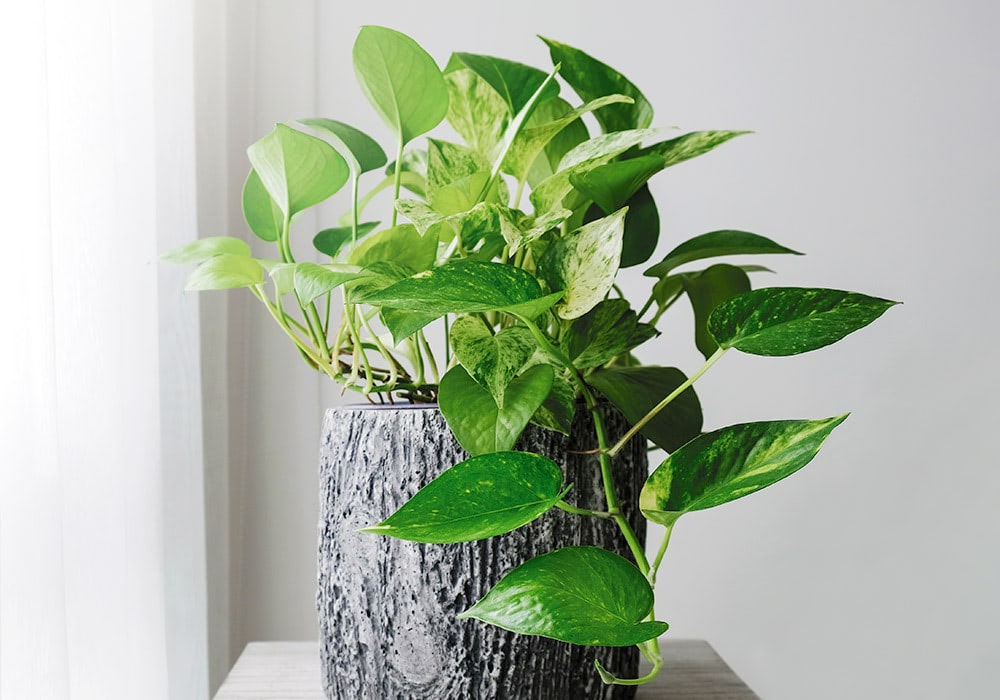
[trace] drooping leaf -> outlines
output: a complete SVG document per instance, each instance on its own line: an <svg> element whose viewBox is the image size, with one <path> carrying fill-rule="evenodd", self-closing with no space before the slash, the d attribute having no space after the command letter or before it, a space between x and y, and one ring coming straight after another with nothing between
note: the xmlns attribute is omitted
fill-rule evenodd
<svg viewBox="0 0 1000 700"><path fill-rule="evenodd" d="M573 233L557 241L548 248L538 263L539 272L549 281L553 288L565 289L565 297L557 309L558 315L564 319L578 318L591 309L606 296L613 284L620 262L624 221L627 210L623 209L608 216L583 226Z"/></svg>
<svg viewBox="0 0 1000 700"><path fill-rule="evenodd" d="M649 477L640 495L640 509L649 520L666 525L673 523L683 514L716 506L755 492L796 472L812 460L827 437L847 416L842 416L815 421L801 420L769 421L734 425L701 435L673 452Z"/></svg>
<svg viewBox="0 0 1000 700"><path fill-rule="evenodd" d="M576 388L568 378L562 373L556 373L550 393L531 419L532 423L540 426L566 435L570 434L576 410Z"/></svg>
<svg viewBox="0 0 1000 700"><path fill-rule="evenodd" d="M650 154L657 154L664 159L664 167L669 167L704 154L738 136L753 133L748 131L701 131L688 133L676 138L655 144L639 151L636 157L643 157Z"/></svg>
<svg viewBox="0 0 1000 700"><path fill-rule="evenodd" d="M319 251L333 258L337 256L344 245L352 240L354 234L352 226L341 226L322 230L316 234L313 240L314 247ZM380 222L366 222L358 224L357 235L358 240L377 228Z"/></svg>
<svg viewBox="0 0 1000 700"><path fill-rule="evenodd" d="M686 381L685 375L676 368L652 366L615 367L598 370L587 377L587 382L596 388L624 413L631 423L636 423L669 394ZM692 388L688 388L644 426L640 433L669 453L699 434L702 426L702 414L699 400Z"/></svg>
<svg viewBox="0 0 1000 700"><path fill-rule="evenodd" d="M440 314L419 312L401 309L382 307L380 311L380 317L393 339L393 343L398 346L402 340L409 337L440 317Z"/></svg>
<svg viewBox="0 0 1000 700"><path fill-rule="evenodd" d="M368 303L440 314L451 313L457 314L499 310L533 318L550 307L561 297L561 292L544 296L538 283L530 273L512 266L497 263L460 260L442 266L399 282L368 298Z"/></svg>
<svg viewBox="0 0 1000 700"><path fill-rule="evenodd" d="M291 128L283 124L277 124L272 132L247 148L248 156L262 184L282 212L289 217L326 199L339 190L349 178L349 167L343 157L331 146L322 140Z"/></svg>
<svg viewBox="0 0 1000 700"><path fill-rule="evenodd" d="M751 286L748 276L741 268L724 264L717 264L703 271L678 275L681 284L692 306L695 326L695 344L699 350L707 359L718 350L719 346L708 329L708 320L713 310L727 300L749 291Z"/></svg>
<svg viewBox="0 0 1000 700"><path fill-rule="evenodd" d="M185 288L187 291L228 289L251 286L263 283L264 269L260 262L246 255L230 253L223 253L207 259L189 275Z"/></svg>
<svg viewBox="0 0 1000 700"><path fill-rule="evenodd" d="M510 572L478 602L457 617L477 619L520 634L536 635L585 646L628 646L658 637L666 631L668 624L657 621L643 621L653 607L653 593L649 583L635 565L617 554L595 547L567 547L533 558Z"/></svg>
<svg viewBox="0 0 1000 700"><path fill-rule="evenodd" d="M529 523L554 506L561 496L563 475L561 469L551 459L532 453L504 451L472 457L452 467L425 486L389 518L376 525L360 530L411 541L429 543L455 543L483 539L508 532Z"/></svg>
<svg viewBox="0 0 1000 700"><path fill-rule="evenodd" d="M507 105L510 115L514 116L527 104L534 92L546 82L547 73L533 67L504 59L468 53L455 53L456 57L490 85L501 97ZM539 103L555 97L559 94L559 85L555 82L548 82L539 99Z"/></svg>
<svg viewBox="0 0 1000 700"><path fill-rule="evenodd" d="M415 271L422 271L430 268L436 260L438 243L436 236L432 234L422 236L414 226L409 224L402 224L370 235L353 250L348 259L349 264L366 267L376 262L397 262L405 265Z"/></svg>
<svg viewBox="0 0 1000 700"><path fill-rule="evenodd" d="M472 377L489 391L499 407L503 407L505 389L510 382L521 370L537 348L537 343L525 326L511 326L494 334L479 316L464 316L455 320L451 328L450 341L462 365Z"/></svg>
<svg viewBox="0 0 1000 700"><path fill-rule="evenodd" d="M709 331L721 347L734 348L751 354L774 356L793 355L817 349L836 342L853 332L870 324L898 302L839 290L800 288L765 288L743 294L720 305L711 315L708 322Z"/></svg>
<svg viewBox="0 0 1000 700"><path fill-rule="evenodd" d="M623 94L633 99L633 104L608 106L594 114L605 133L648 127L652 123L653 108L638 88L616 70L576 48L542 37L543 41L548 45L553 63L561 64L560 74L584 101L611 94Z"/></svg>
<svg viewBox="0 0 1000 700"><path fill-rule="evenodd" d="M349 266L323 266L310 262L303 262L295 265L294 272L294 288L301 302L307 304L324 295L348 281L358 278L360 270Z"/></svg>
<svg viewBox="0 0 1000 700"><path fill-rule="evenodd" d="M379 115L404 144L436 127L445 116L448 106L448 91L442 73L433 59L410 37L388 28L368 25L361 28L353 48L353 62L358 81L364 94Z"/></svg>
<svg viewBox="0 0 1000 700"><path fill-rule="evenodd" d="M253 233L261 239L269 242L277 240L283 228L284 216L280 208L268 192L256 171L251 169L245 182L242 194L242 206L245 220Z"/></svg>
<svg viewBox="0 0 1000 700"><path fill-rule="evenodd" d="M801 253L780 245L768 238L749 232L734 230L719 230L697 236L677 246L666 255L663 260L645 271L643 275L653 277L662 277L681 265L706 258L738 255L759 254L786 254L801 255Z"/></svg>
<svg viewBox="0 0 1000 700"><path fill-rule="evenodd" d="M414 274L414 270L404 263L385 261L379 261L371 264L362 269L357 278L344 284L345 291L353 302L362 302L368 297L395 284L404 279L408 278Z"/></svg>
<svg viewBox="0 0 1000 700"><path fill-rule="evenodd" d="M351 167L356 176L383 167L387 162L387 157L383 149L374 139L358 129L342 122L324 118L309 118L299 120L301 123L312 127L334 142Z"/></svg>
<svg viewBox="0 0 1000 700"><path fill-rule="evenodd" d="M499 408L488 390L475 381L461 365L455 365L440 381L438 399L440 409L460 445L473 456L512 449L528 422L550 392L553 380L553 371L550 365L535 365L509 383L505 391L504 407Z"/></svg>
<svg viewBox="0 0 1000 700"><path fill-rule="evenodd" d="M510 118L503 99L488 83L455 59L454 64L450 63L445 75L450 97L447 119L449 123L468 145L483 156L489 156L500 141Z"/></svg>
<svg viewBox="0 0 1000 700"><path fill-rule="evenodd" d="M627 352L643 341L655 335L656 331L643 324L641 331L636 314L626 300L620 299L603 300L586 314L572 322L563 341L566 353L577 369L587 369L605 364L617 356Z"/></svg>
<svg viewBox="0 0 1000 700"><path fill-rule="evenodd" d="M184 264L200 263L216 255L227 254L251 256L250 246L240 239L226 236L217 237L207 237L195 240L162 256L163 260L171 263Z"/></svg>

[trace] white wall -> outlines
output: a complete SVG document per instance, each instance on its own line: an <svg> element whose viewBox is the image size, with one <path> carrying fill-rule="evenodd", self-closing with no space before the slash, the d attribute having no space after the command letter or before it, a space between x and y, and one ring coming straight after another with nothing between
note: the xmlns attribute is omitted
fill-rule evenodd
<svg viewBox="0 0 1000 700"><path fill-rule="evenodd" d="M665 233L659 255L683 238L725 226L752 230L808 253L808 258L773 260L781 276L759 284L841 287L905 301L872 327L830 350L783 360L729 356L699 384L709 427L753 419L826 416L854 411L814 464L785 484L709 513L690 516L677 528L661 579L659 611L677 637L705 637L764 698L984 697L1000 680L1000 647L993 632L1000 620L1000 565L995 548L1000 521L991 507L1000 490L989 438L997 417L998 376L989 349L996 339L997 253L1000 97L994 36L1000 15L996 3L918 1L627 3L513 1L488 5L432 0L418 3L214 2L218 34L201 37L202 57L227 96L203 93L202 128L216 134L205 182L224 183L199 209L233 233L239 225L238 194L247 166L241 150L276 122L315 114L343 119L389 140L354 83L349 50L360 24L385 24L409 33L443 64L452 49L489 53L544 66L548 56L534 33L550 36L590 51L628 74L657 107L657 123L692 128L750 128L757 132L655 180ZM313 638L315 466L321 408L337 400L336 391L301 366L259 309L228 302L228 356L209 355L207 370L227 373L207 399L230 407L224 450L216 444L215 499L214 649L231 659L247 640ZM646 358L692 370L699 364L683 312L674 320L678 333Z"/></svg>

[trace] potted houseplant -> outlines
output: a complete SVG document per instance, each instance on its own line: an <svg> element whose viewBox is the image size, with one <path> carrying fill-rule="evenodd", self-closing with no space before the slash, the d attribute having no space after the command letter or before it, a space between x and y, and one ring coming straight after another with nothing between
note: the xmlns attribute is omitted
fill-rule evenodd
<svg viewBox="0 0 1000 700"><path fill-rule="evenodd" d="M188 289L248 288L312 367L383 409L328 412L323 453L320 594L327 691L332 696L626 697L631 687L653 678L663 664L657 641L668 626L653 616L653 585L676 519L764 488L805 466L843 418L752 422L704 431L693 383L730 350L777 357L825 347L875 320L896 302L824 288L751 288L749 275L764 268L718 262L733 255L797 253L761 235L733 230L707 232L675 245L653 265L660 223L648 182L656 173L713 149L744 132L706 131L676 134L652 127L653 109L639 89L617 71L578 49L545 38L554 66L547 71L491 56L457 52L443 69L411 38L385 27L362 27L352 57L361 89L392 132L392 159L372 137L342 122L316 117L277 127L247 150L252 166L242 194L249 229L277 249L271 258L254 257L242 239L203 238L167 256L175 262L197 263ZM688 376L672 367L641 365L631 351L656 337L660 318L681 298L691 302L695 320L694 339L706 362ZM323 262L298 262L293 247L294 218L344 188L352 193L345 217L312 237ZM650 278L648 295L632 304L616 285L616 276L631 267ZM644 520L666 526L653 558L644 552ZM647 443L668 451L668 457L648 474ZM420 138L447 120L459 138ZM367 206L379 193L390 202L376 218ZM444 617L415 610L454 606ZM649 661L649 671L636 675L639 653ZM584 664L567 671L552 660Z"/></svg>

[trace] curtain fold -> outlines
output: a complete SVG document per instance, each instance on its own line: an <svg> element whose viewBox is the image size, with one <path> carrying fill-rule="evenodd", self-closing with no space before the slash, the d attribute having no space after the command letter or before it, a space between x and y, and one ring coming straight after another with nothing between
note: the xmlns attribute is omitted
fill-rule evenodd
<svg viewBox="0 0 1000 700"><path fill-rule="evenodd" d="M3 439L0 445L0 696L8 698L195 698L207 696L201 427L197 300L182 298L183 272L165 269L158 255L195 237L191 5L154 0L63 2L24 3L3 25L3 86L14 99L4 111L5 158L2 187L7 237L14 246L3 281Z"/></svg>

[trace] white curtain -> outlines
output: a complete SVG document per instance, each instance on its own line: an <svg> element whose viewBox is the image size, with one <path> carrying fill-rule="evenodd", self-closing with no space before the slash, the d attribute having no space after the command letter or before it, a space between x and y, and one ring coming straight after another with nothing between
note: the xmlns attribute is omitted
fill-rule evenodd
<svg viewBox="0 0 1000 700"><path fill-rule="evenodd" d="M4 240L0 358L2 432L0 450L0 696L6 700L60 698L202 698L208 695L206 637L203 486L197 300L180 294L184 273L158 261L163 252L195 237L192 3L163 0L47 0L5 7L0 27L3 157L0 163Z"/></svg>

